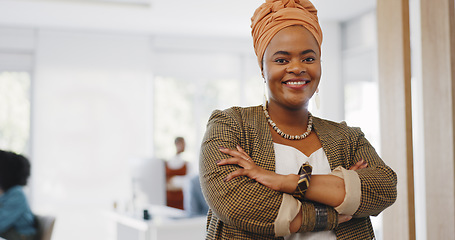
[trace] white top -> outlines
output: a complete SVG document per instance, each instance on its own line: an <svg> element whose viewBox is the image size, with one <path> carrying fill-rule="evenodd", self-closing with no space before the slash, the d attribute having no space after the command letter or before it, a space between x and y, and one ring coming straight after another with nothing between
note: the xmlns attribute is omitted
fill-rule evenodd
<svg viewBox="0 0 455 240"><path fill-rule="evenodd" d="M179 190L183 189L187 181L188 181L187 176L188 174L184 175L177 175L170 178L166 188L169 190ZM180 169L185 166L186 161L181 158L181 154L176 154L174 157L167 161L167 165L169 169L176 170ZM189 164L187 164L187 174L189 171Z"/></svg>
<svg viewBox="0 0 455 240"><path fill-rule="evenodd" d="M167 165L169 168L174 170L182 168L184 166L185 162L181 157L180 154L176 154L175 156L167 161Z"/></svg>
<svg viewBox="0 0 455 240"><path fill-rule="evenodd" d="M308 157L296 148L281 144L274 143L275 154L276 158L276 173L281 174L298 174L299 170L303 163L308 162L313 168L312 175L321 174L328 174L332 172L326 155L322 148L319 149L314 152ZM291 220L295 218L301 205L300 202L290 195L288 194L283 194L283 199L277 219L282 217ZM322 231L318 232L296 233L283 237L287 240L314 240L318 239L331 240L337 240L334 231ZM287 231L289 231L289 223L287 226ZM291 208L283 206L292 206ZM278 236L280 235L276 230Z"/></svg>

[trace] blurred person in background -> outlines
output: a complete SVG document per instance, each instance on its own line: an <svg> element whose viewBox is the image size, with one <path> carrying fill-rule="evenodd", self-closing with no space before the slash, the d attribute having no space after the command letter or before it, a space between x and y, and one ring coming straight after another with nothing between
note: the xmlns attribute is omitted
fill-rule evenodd
<svg viewBox="0 0 455 240"><path fill-rule="evenodd" d="M4 151L0 150L0 237L10 240L34 240L37 233L34 216L30 208L26 197L23 191L22 187L27 184L27 180L30 175L30 164L27 158L21 155L16 154L12 152Z"/></svg>
<svg viewBox="0 0 455 240"><path fill-rule="evenodd" d="M185 184L186 179L185 177L188 171L188 165L186 161L182 159L181 155L185 150L185 141L183 137L176 137L174 142L176 149L176 155L165 163L166 175L166 198L167 206L176 208L184 210L184 200L183 187Z"/></svg>

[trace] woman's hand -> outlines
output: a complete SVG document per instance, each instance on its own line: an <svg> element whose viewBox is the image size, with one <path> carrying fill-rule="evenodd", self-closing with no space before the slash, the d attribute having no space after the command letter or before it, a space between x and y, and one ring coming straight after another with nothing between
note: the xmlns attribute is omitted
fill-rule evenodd
<svg viewBox="0 0 455 240"><path fill-rule="evenodd" d="M231 156L233 158L223 159L217 162L218 166L227 165L237 165L241 167L228 175L225 179L225 181L229 181L236 177L241 176L246 176L257 181L267 187L276 191L288 193L293 193L296 189L299 176L294 174L288 175L284 175L278 174L274 172L266 170L256 165L245 151L239 146L237 146L237 150L229 149L222 147L219 148L221 152L222 152Z"/></svg>
<svg viewBox="0 0 455 240"><path fill-rule="evenodd" d="M356 170L363 169L367 167L368 167L368 163L362 159L360 160L354 165L349 168L349 170Z"/></svg>
<svg viewBox="0 0 455 240"><path fill-rule="evenodd" d="M367 167L368 167L368 163L362 159L355 164L355 165L350 167L349 170L356 170L363 169ZM339 214L338 217L338 223L340 224L348 221L352 219L352 216L350 215Z"/></svg>
<svg viewBox="0 0 455 240"><path fill-rule="evenodd" d="M352 216L350 215L339 214L338 217L338 224L340 224L344 222L346 222L352 219Z"/></svg>

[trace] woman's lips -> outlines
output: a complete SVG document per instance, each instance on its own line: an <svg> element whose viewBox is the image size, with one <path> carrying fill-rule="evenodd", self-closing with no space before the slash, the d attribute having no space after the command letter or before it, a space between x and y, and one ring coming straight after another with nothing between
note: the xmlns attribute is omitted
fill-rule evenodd
<svg viewBox="0 0 455 240"><path fill-rule="evenodd" d="M289 81L285 81L282 83L288 87L295 89L298 89L303 87L311 81L309 80L287 80Z"/></svg>

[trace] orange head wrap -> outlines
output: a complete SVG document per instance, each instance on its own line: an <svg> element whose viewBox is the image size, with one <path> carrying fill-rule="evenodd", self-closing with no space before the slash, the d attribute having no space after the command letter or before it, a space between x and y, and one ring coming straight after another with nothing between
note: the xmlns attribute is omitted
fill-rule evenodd
<svg viewBox="0 0 455 240"><path fill-rule="evenodd" d="M255 52L260 66L262 67L262 61L266 48L276 33L284 28L294 25L301 25L310 31L314 36L318 43L320 51L322 40L322 31L318 22L317 11L313 4L308 0L266 0L255 12L251 19L252 35L254 43Z"/></svg>

